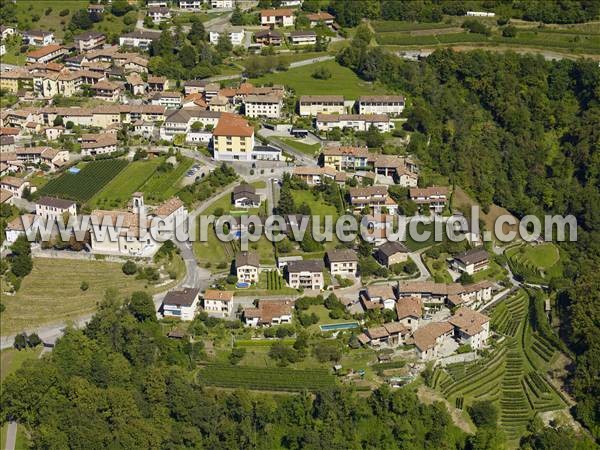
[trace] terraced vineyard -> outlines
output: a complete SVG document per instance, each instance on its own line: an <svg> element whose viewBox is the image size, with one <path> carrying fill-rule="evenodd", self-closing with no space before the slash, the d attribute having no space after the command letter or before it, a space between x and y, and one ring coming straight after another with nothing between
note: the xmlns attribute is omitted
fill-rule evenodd
<svg viewBox="0 0 600 450"><path fill-rule="evenodd" d="M532 333L528 318L528 310L529 298L526 292L520 290L517 294L498 305L492 314L491 328L504 336L504 340L489 356L472 362L453 364L443 368L437 368L433 376L433 387L441 391L448 400L461 410L478 400L490 400L498 404L500 415L500 425L510 441L516 441L523 435L529 422L536 413L564 408L566 404L560 395L546 379L544 375L556 351L552 344L542 336Z"/></svg>
<svg viewBox="0 0 600 450"><path fill-rule="evenodd" d="M335 385L335 377L326 369L303 369L243 367L217 364L210 364L199 370L197 377L198 383L230 388L240 388L260 390L293 391L332 389Z"/></svg>

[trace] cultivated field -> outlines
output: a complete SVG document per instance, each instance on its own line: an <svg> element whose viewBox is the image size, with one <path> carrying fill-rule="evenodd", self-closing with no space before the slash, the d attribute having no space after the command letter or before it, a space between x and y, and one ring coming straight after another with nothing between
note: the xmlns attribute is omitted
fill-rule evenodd
<svg viewBox="0 0 600 450"><path fill-rule="evenodd" d="M296 391L329 389L335 387L335 379L327 369L306 369L302 370L278 367L274 368L242 367L228 365L212 364L199 370L197 374L197 381L202 384L231 388L239 388L274 391Z"/></svg>
<svg viewBox="0 0 600 450"><path fill-rule="evenodd" d="M122 159L109 159L105 160L100 160L87 163L79 173L75 174L66 172L59 177L49 182L39 191L40 195L45 195L62 197L83 203L86 202L99 191L127 166L127 161Z"/></svg>
<svg viewBox="0 0 600 450"><path fill-rule="evenodd" d="M459 408L465 409L476 400L492 400L500 409L500 425L509 440L514 442L525 433L527 425L536 413L566 408L566 403L546 378L545 374L557 352L553 344L539 334L532 332L530 322L529 296L523 291L519 291L516 295L504 301L493 310L491 328L505 337L504 341L493 350L489 356L473 362L453 364L435 371L433 385L441 391L448 400Z"/></svg>
<svg viewBox="0 0 600 450"><path fill-rule="evenodd" d="M8 335L48 323L73 319L94 312L98 304L103 298L105 291L109 288L116 288L121 298L135 291L144 291L153 292L152 288L145 280L136 280L135 276L127 276L122 273L121 264L98 261L75 260L48 258L35 258L32 272L23 279L20 289L15 296L2 295L2 302L7 309L0 315L2 335ZM85 292L80 289L82 281L89 282L89 287ZM161 290L169 289L167 283Z"/></svg>

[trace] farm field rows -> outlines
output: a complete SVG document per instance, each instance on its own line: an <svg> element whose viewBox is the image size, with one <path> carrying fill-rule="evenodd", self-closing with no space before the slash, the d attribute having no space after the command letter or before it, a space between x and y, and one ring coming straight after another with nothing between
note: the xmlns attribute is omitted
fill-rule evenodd
<svg viewBox="0 0 600 450"><path fill-rule="evenodd" d="M335 387L335 379L327 369L310 369L270 368L232 366L216 364L210 364L199 370L197 374L197 381L202 384L231 388L242 388L260 390L287 391L317 390L328 389Z"/></svg>
<svg viewBox="0 0 600 450"><path fill-rule="evenodd" d="M491 328L505 337L504 341L487 357L473 362L452 364L443 369L437 369L434 375L433 384L436 389L440 390L449 401L461 409L465 409L476 400L490 400L498 404L500 415L500 425L509 440L515 442L525 433L527 425L535 413L561 409L567 406L559 394L543 376L557 350L548 341L531 332L528 313L529 298L526 292L521 291L496 307L492 314Z"/></svg>
<svg viewBox="0 0 600 450"><path fill-rule="evenodd" d="M127 166L127 161L122 159L108 159L106 160L100 160L87 163L79 173L75 174L67 172L62 174L61 176L49 182L39 191L40 195L58 196L83 203L87 202L91 198L105 186Z"/></svg>

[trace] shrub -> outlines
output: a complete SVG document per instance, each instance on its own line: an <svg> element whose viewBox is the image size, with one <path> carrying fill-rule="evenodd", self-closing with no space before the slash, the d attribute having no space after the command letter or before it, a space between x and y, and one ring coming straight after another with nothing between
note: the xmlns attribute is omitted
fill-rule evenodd
<svg viewBox="0 0 600 450"><path fill-rule="evenodd" d="M42 342L41 338L35 333L33 333L28 336L27 341L28 346L33 348L38 346L43 343Z"/></svg>
<svg viewBox="0 0 600 450"><path fill-rule="evenodd" d="M246 352L246 349L241 347L237 347L232 349L232 351L228 357L229 361L232 365L237 365L241 360L244 356Z"/></svg>
<svg viewBox="0 0 600 450"><path fill-rule="evenodd" d="M82 281L80 286L80 290L83 291L87 291L89 288L89 283L86 281Z"/></svg>
<svg viewBox="0 0 600 450"><path fill-rule="evenodd" d="M132 275L136 273L138 269L137 270L137 266L134 261L129 260L123 264L122 269L123 273L127 275Z"/></svg>
<svg viewBox="0 0 600 450"><path fill-rule="evenodd" d="M67 8L68 9L64 9L59 12L59 16L64 17L69 15L70 14L70 10Z"/></svg>
<svg viewBox="0 0 600 450"><path fill-rule="evenodd" d="M19 334L15 336L13 345L15 349L20 350L25 349L27 346L27 336L24 332Z"/></svg>
<svg viewBox="0 0 600 450"><path fill-rule="evenodd" d="M505 37L516 37L517 35L517 29L515 26L509 25L502 29L502 36Z"/></svg>
<svg viewBox="0 0 600 450"><path fill-rule="evenodd" d="M312 77L316 79L329 79L333 76L332 75L331 71L327 68L325 67L321 67L317 69L312 73Z"/></svg>
<svg viewBox="0 0 600 450"><path fill-rule="evenodd" d="M485 401L477 401L472 404L468 409L469 414L474 422L478 427L487 426L496 426L498 417L498 412L496 407L491 401L487 400Z"/></svg>

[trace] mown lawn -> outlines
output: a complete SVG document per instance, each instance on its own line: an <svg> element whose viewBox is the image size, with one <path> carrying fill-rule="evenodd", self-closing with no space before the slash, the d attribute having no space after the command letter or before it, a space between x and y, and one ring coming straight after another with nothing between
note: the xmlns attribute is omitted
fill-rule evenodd
<svg viewBox="0 0 600 450"><path fill-rule="evenodd" d="M287 71L268 74L259 78L250 80L253 84L258 86L270 83L277 84L282 84L292 88L297 95L329 95L333 93L338 95L342 95L347 99L355 99L362 95L389 93L383 86L366 82L360 79L351 69L340 66L336 61L327 61L291 69ZM318 68L327 68L331 73L331 78L327 79L316 79L311 76Z"/></svg>
<svg viewBox="0 0 600 450"><path fill-rule="evenodd" d="M122 273L121 264L101 261L74 260L49 258L35 258L32 272L23 279L20 289L15 296L2 295L2 302L7 309L0 316L2 335L8 335L45 324L74 319L94 311L108 288L116 288L121 298L135 291L145 291L152 293L156 290L166 290L174 281L155 289L144 280L136 280L134 276L127 276ZM89 288L86 292L80 289L82 281L89 282ZM181 266L180 275L186 270Z"/></svg>
<svg viewBox="0 0 600 450"><path fill-rule="evenodd" d="M147 197L148 201L161 202L175 195L180 190L179 185L180 181L193 164L193 160L184 156L177 166L171 171L161 173L157 172L144 183L140 189Z"/></svg>
<svg viewBox="0 0 600 450"><path fill-rule="evenodd" d="M315 156L316 153L320 151L322 145L318 143L314 144L308 144L299 140L287 138L280 139L286 144L303 153L311 157Z"/></svg>

